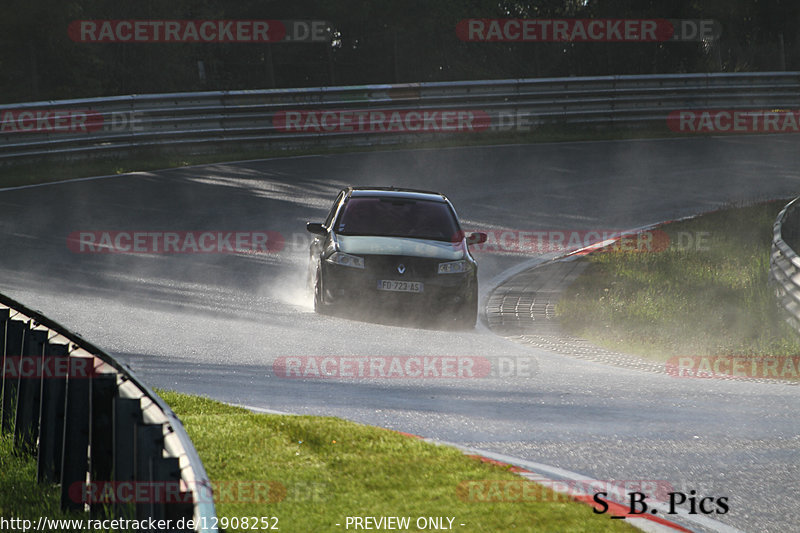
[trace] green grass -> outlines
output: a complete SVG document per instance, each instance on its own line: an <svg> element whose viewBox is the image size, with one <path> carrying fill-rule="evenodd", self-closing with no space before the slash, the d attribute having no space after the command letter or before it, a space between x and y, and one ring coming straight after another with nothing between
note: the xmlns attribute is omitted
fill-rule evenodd
<svg viewBox="0 0 800 533"><path fill-rule="evenodd" d="M41 484L36 483L37 473L36 457L26 454L16 454L13 450L13 435L0 435L0 517L30 520L35 523L42 516L56 519L61 518L79 518L81 515L64 513L60 509L60 487L50 484Z"/></svg>
<svg viewBox="0 0 800 533"><path fill-rule="evenodd" d="M216 507L222 531L245 531L244 527L233 527L232 523L245 517L277 517L278 531L293 532L345 531L346 516L382 516L411 517L411 530L417 530L414 524L417 517L454 517L453 528L465 532L503 531L526 532L558 531L563 532L634 531L630 525L595 514L590 507L537 486L524 501L483 502L468 498L468 483L486 481L496 488L508 483L532 485L502 466L484 463L449 447L438 446L382 429L326 417L262 415L205 398L166 391L157 391L179 415L195 445L215 488ZM0 518L28 519L35 525L40 516L56 519L89 519L85 513L67 514L59 509L60 489L56 485L36 483L36 461L34 456L14 453L12 436L1 436L0 441ZM487 495L491 492L484 488L477 493Z"/></svg>
<svg viewBox="0 0 800 533"><path fill-rule="evenodd" d="M261 502L218 502L216 508L221 520L247 516L278 516L280 530L287 532L344 531L346 516L411 516L412 521L421 516L455 516L454 528L463 532L614 531L634 530L625 523L594 514L590 506L558 498L551 501L493 503L466 501L458 496L458 487L463 482L479 480L521 480L506 469L467 457L453 448L438 446L382 429L365 426L335 418L257 414L210 400L166 391L158 391L179 416L196 447L212 482L217 485L233 481L271 482L283 498L275 504L266 498Z"/></svg>
<svg viewBox="0 0 800 533"><path fill-rule="evenodd" d="M475 146L495 144L521 144L525 143L669 137L678 136L665 128L627 129L616 127L592 128L581 128L561 126L549 126L529 132L501 132L485 134L463 134L450 139L375 146L328 148L324 146L308 148L278 149L239 149L197 153L195 149L139 149L134 156L107 156L93 154L84 159L75 159L66 164L60 159L26 161L0 166L0 188L25 185L94 176L119 174L136 171L149 171L194 165L233 161L304 155L428 148L443 148L459 146Z"/></svg>
<svg viewBox="0 0 800 533"><path fill-rule="evenodd" d="M773 355L795 355L800 353L800 338L784 320L768 278L772 226L785 201L722 209L691 220L666 225L661 228L670 236L669 248L656 253L622 252L591 254L587 269L565 292L557 306L557 314L565 331L607 348L663 360L672 356L739 355L750 356ZM692 235L692 246L688 246L688 235ZM697 235L703 239L698 247Z"/></svg>

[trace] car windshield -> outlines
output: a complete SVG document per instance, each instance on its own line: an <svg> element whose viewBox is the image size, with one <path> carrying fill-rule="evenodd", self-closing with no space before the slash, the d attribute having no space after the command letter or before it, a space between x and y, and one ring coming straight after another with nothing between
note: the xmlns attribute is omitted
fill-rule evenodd
<svg viewBox="0 0 800 533"><path fill-rule="evenodd" d="M449 206L445 203L425 200L397 198L358 197L348 200L335 226L336 232L342 235L361 235L403 237L455 242L460 239L460 228Z"/></svg>

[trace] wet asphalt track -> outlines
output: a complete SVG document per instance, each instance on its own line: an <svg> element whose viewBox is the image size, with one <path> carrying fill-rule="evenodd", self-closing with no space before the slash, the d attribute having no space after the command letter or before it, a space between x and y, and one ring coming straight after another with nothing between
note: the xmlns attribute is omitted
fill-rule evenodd
<svg viewBox="0 0 800 533"><path fill-rule="evenodd" d="M731 512L713 518L747 531L799 531L795 505L800 495L800 387L703 380L680 380L552 355L498 338L481 325L472 332L411 328L315 315L304 292L306 221L322 220L339 188L348 185L392 185L440 190L452 199L465 226L530 229L586 229L629 228L710 210L731 202L793 196L800 190L800 142L796 136L554 144L318 156L214 165L0 191L0 290L53 318L128 362L148 384L278 411L333 415L546 463L599 479L658 480L705 495L729 497ZM483 379L286 380L271 376L271 363L277 357L294 355L462 355L530 360L535 370L531 376ZM276 255L229 254L141 255L75 254L67 248L67 234L82 230L263 230L281 231L288 245ZM479 257L483 296L497 276L532 256L484 255Z"/></svg>

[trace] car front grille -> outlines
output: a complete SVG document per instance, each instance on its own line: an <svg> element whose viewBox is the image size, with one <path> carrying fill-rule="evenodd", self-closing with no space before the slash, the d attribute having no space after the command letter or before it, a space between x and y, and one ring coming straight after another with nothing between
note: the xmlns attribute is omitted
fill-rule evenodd
<svg viewBox="0 0 800 533"><path fill-rule="evenodd" d="M441 259L413 257L407 256L393 256L376 255L372 256L365 256L365 269L379 279L405 279L414 280L427 279L437 275L438 265L442 261ZM406 268L403 273L398 270L400 265Z"/></svg>

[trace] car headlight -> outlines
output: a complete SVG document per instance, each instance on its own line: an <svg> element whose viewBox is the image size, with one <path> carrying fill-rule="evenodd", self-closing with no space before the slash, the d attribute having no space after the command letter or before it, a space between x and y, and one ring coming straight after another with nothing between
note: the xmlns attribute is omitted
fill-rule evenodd
<svg viewBox="0 0 800 533"><path fill-rule="evenodd" d="M438 270L438 274L451 274L462 273L467 272L471 270L471 265L468 261L464 260L457 260L459 261L454 261L442 263L439 263Z"/></svg>
<svg viewBox="0 0 800 533"><path fill-rule="evenodd" d="M364 269L364 258L341 252L335 252L326 259L327 262L343 266Z"/></svg>

